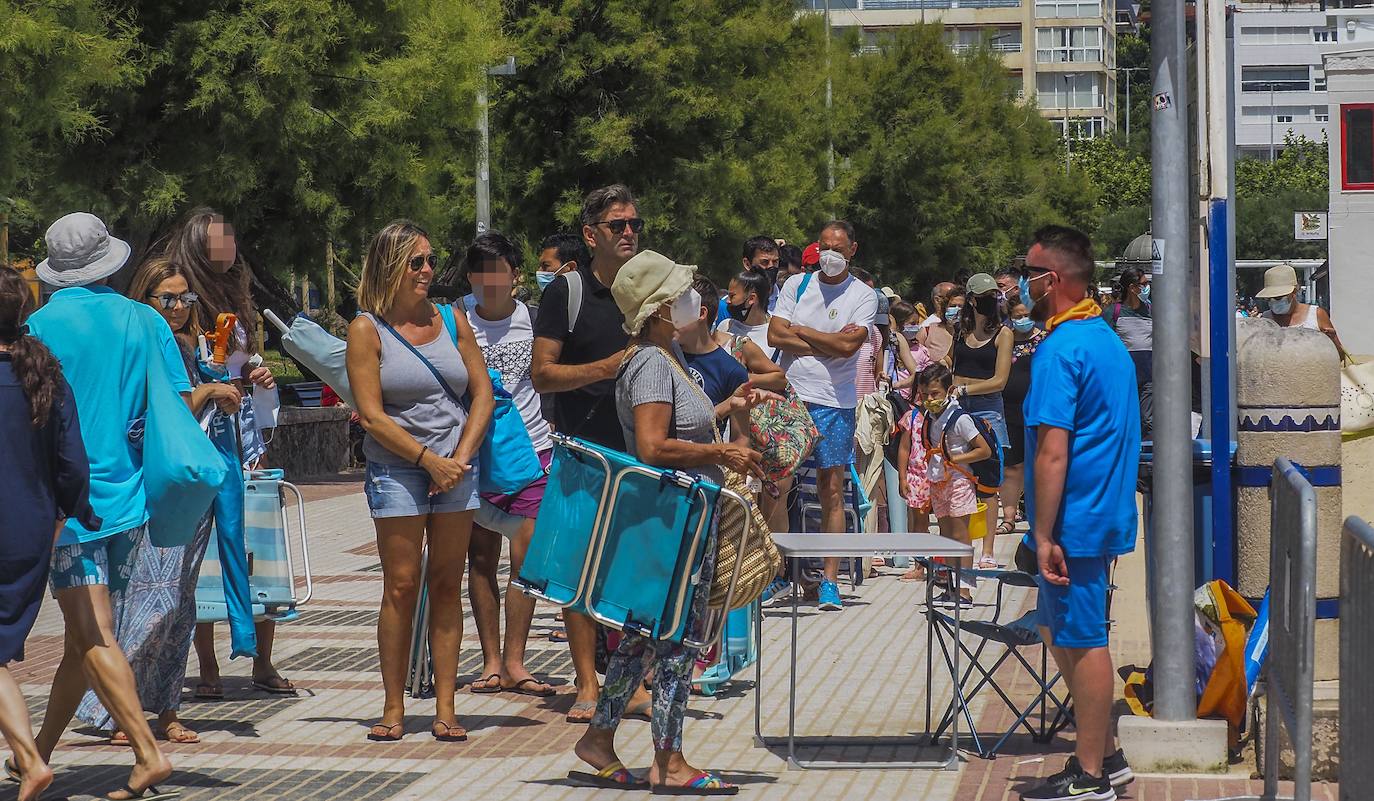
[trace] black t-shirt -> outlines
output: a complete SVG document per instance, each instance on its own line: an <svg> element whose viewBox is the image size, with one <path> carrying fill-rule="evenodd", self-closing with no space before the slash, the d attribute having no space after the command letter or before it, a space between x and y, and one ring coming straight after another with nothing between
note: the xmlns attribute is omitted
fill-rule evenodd
<svg viewBox="0 0 1374 801"><path fill-rule="evenodd" d="M625 348L629 338L623 328L624 319L609 289L596 278L589 266L579 266L583 288L582 304L573 332L568 332L568 286L565 276L558 276L544 291L533 327L534 337L554 339L563 344L559 363L566 365L586 364L603 359ZM625 450L624 436L616 411L613 379L594 383L578 389L555 394L553 422L558 432L582 438L616 450Z"/></svg>

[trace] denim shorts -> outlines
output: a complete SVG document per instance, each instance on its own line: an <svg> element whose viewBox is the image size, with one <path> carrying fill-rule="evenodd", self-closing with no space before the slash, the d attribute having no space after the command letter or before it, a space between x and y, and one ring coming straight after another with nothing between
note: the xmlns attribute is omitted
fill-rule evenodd
<svg viewBox="0 0 1374 801"><path fill-rule="evenodd" d="M50 574L50 584L53 592L81 586L105 585L113 592L121 592L131 578L137 552L146 539L147 531L146 524L102 538L55 547Z"/></svg>
<svg viewBox="0 0 1374 801"><path fill-rule="evenodd" d="M856 410L831 407L806 402L806 407L820 434L813 455L817 468L822 469L838 467L846 467L855 463Z"/></svg>
<svg viewBox="0 0 1374 801"><path fill-rule="evenodd" d="M428 494L432 479L425 469L409 465L392 465L368 461L364 489L372 518L403 517L476 510L479 504L478 489L478 466L474 458L470 470L459 484L450 490L434 495Z"/></svg>

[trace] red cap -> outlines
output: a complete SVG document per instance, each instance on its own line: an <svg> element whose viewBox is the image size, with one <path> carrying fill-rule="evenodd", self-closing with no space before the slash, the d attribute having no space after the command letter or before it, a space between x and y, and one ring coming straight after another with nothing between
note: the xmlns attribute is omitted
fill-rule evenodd
<svg viewBox="0 0 1374 801"><path fill-rule="evenodd" d="M802 255L802 266L807 267L814 266L818 264L820 260L820 248L819 243L813 242L804 249Z"/></svg>

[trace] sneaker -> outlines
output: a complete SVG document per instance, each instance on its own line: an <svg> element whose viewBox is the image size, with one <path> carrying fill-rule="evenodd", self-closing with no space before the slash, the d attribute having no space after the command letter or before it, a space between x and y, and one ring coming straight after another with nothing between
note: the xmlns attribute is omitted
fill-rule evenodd
<svg viewBox="0 0 1374 801"><path fill-rule="evenodd" d="M840 611L843 607L843 603L836 583L828 580L823 580L820 584L818 595L818 608L827 611Z"/></svg>
<svg viewBox="0 0 1374 801"><path fill-rule="evenodd" d="M957 606L962 609L971 609L973 605L972 600L963 597L960 593L946 589L935 597L933 600L935 606L946 608L954 608Z"/></svg>
<svg viewBox="0 0 1374 801"><path fill-rule="evenodd" d="M785 593L791 588L791 583L785 579L779 576L774 578L770 584L765 589L762 595L761 599L763 603L767 603L771 601L775 598L781 598L785 597Z"/></svg>
<svg viewBox="0 0 1374 801"><path fill-rule="evenodd" d="M1067 769L1046 779L1043 784L1021 794L1022 801L1115 801L1118 797L1110 782L1104 777L1092 777L1078 770Z"/></svg>
<svg viewBox="0 0 1374 801"><path fill-rule="evenodd" d="M1127 762L1123 751L1119 749L1104 759L1102 769L1108 780L1116 789L1123 788L1132 782L1135 777L1131 768ZM1076 756L1070 756L1065 767L1065 771L1077 773L1080 769Z"/></svg>

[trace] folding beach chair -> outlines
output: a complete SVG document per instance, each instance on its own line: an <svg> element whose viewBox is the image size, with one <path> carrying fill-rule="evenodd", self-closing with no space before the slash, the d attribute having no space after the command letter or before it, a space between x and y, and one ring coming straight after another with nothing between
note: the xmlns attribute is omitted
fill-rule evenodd
<svg viewBox="0 0 1374 801"><path fill-rule="evenodd" d="M809 457L797 470L789 502L789 520L792 530L799 533L819 533L823 531L821 523L821 506L817 490L817 468L813 457ZM863 491L861 482L855 467L851 465L845 482L844 531L849 534L863 532L863 523L872 508L872 503ZM865 577L862 558L841 560L841 570L849 573L852 588L862 583ZM803 573L809 580L820 572L820 560L809 560L804 566Z"/></svg>
<svg viewBox="0 0 1374 801"><path fill-rule="evenodd" d="M1034 608L1014 620L1003 622L1008 586L1037 590L1036 577L1017 571L991 570L964 571L997 584L992 619L980 620L964 615L961 622L962 635L957 644L966 667L959 679L957 704L950 703L934 730L930 729L932 687L927 686L927 727L934 743L950 727L956 714L963 714L975 751L984 758L993 758L1013 734L1024 729L1036 743L1045 743L1074 722L1072 707L1066 691L1059 689L1061 677L1057 670L1052 675L1048 649L1036 626L1037 615ZM980 733L967 706L986 687L995 693L1016 718L989 746L987 742L995 733ZM952 670L953 619L927 600L927 617L932 646L927 653L928 664L937 644L948 669ZM1036 694L1023 706L1019 706L997 681L997 673L1012 658L1036 685ZM932 576L950 571L945 566L931 563L926 566ZM1025 596L1017 593L1016 601Z"/></svg>

